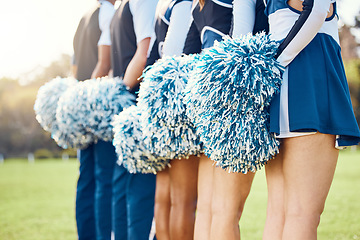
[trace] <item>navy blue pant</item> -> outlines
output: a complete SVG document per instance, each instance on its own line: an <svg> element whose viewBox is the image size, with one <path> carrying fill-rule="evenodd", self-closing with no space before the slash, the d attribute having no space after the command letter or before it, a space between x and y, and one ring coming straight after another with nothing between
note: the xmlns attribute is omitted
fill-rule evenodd
<svg viewBox="0 0 360 240"><path fill-rule="evenodd" d="M148 240L154 214L154 208L155 188L156 176L152 174L131 174L122 166L116 164L113 179L113 221L115 240Z"/></svg>
<svg viewBox="0 0 360 240"><path fill-rule="evenodd" d="M115 163L117 158L116 156L115 149L111 142L106 142L99 140L96 144L92 144L85 149L79 151L80 169L76 195L76 217L78 236L79 240L111 240L112 222L111 223L112 216L111 204L112 194L112 181Z"/></svg>

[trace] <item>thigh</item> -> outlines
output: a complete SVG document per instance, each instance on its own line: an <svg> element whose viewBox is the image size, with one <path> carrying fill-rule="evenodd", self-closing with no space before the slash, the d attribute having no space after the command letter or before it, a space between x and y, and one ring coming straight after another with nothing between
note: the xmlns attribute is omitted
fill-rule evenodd
<svg viewBox="0 0 360 240"><path fill-rule="evenodd" d="M94 145L95 165L95 170L96 178L101 181L106 181L106 183L111 183L115 165L116 163L117 158L116 154L115 149L111 142L107 142L100 140Z"/></svg>
<svg viewBox="0 0 360 240"><path fill-rule="evenodd" d="M335 147L335 136L331 135L317 133L313 135L284 139L281 148L283 155L283 165L286 208L289 211L293 211L296 213L309 211L309 213L321 213L324 207L325 200L329 191L333 178L338 156L338 151Z"/></svg>
<svg viewBox="0 0 360 240"><path fill-rule="evenodd" d="M155 190L156 180L156 175L150 174L130 174L127 186L126 187L127 209L128 215L128 239L148 239L150 232L152 224L154 213Z"/></svg>
<svg viewBox="0 0 360 240"><path fill-rule="evenodd" d="M187 204L188 202L185 203L184 201L196 201L197 193L197 188L198 170L199 160L197 156L192 156L188 159L174 160L171 161L171 168L169 169L170 183L171 200L173 203L176 202Z"/></svg>
<svg viewBox="0 0 360 240"><path fill-rule="evenodd" d="M129 174L125 168L116 164L114 168L113 180L112 197L112 221L115 240L123 240L128 238L128 234L127 225L128 227L127 218L127 214L128 216L127 210L126 191L126 187L128 180Z"/></svg>
<svg viewBox="0 0 360 240"><path fill-rule="evenodd" d="M198 183L198 198L202 203L206 203L210 204L211 202L213 186L214 170L215 168L213 164L213 161L203 154L200 158L199 162Z"/></svg>
<svg viewBox="0 0 360 240"><path fill-rule="evenodd" d="M166 168L162 171L157 173L156 178L156 203L169 203L170 205L170 183L169 168Z"/></svg>
<svg viewBox="0 0 360 240"><path fill-rule="evenodd" d="M265 168L268 193L268 206L269 207L276 207L276 211L283 210L284 196L284 185L283 162L283 155L281 150L280 152L275 158L270 160L266 165Z"/></svg>
<svg viewBox="0 0 360 240"><path fill-rule="evenodd" d="M94 157L95 159L94 152L94 145L92 144L90 144L87 148L83 149L79 149L78 153L78 157L80 164L80 170L79 168L80 177L86 177L88 180L93 179L94 171L94 166L95 162Z"/></svg>
<svg viewBox="0 0 360 240"><path fill-rule="evenodd" d="M217 214L232 215L235 217L240 217L245 201L250 191L253 180L255 173L249 172L247 174L239 173L230 173L222 168L216 167L214 171L214 178L213 199L212 206L213 214Z"/></svg>

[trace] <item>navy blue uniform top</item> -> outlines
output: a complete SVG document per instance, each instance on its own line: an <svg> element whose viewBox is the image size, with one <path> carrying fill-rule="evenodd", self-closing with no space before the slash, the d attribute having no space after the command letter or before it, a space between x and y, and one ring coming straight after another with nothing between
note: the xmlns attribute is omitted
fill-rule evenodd
<svg viewBox="0 0 360 240"><path fill-rule="evenodd" d="M170 19L174 8L176 4L187 1L188 2L192 2L192 0L171 0L166 7L164 14L159 14L156 19L155 24L155 32L156 38L153 46L147 61L147 65L151 65L155 63L155 61L161 58L162 44L164 43L168 30L170 22Z"/></svg>
<svg viewBox="0 0 360 240"><path fill-rule="evenodd" d="M123 77L125 73L127 67L134 55L136 51L137 47L136 35L134 29L133 20L133 16L129 4L129 0L123 0L121 4L115 13L110 26L111 30L111 43L112 41L111 50L111 63L114 77Z"/></svg>
<svg viewBox="0 0 360 240"><path fill-rule="evenodd" d="M215 40L220 41L224 35L231 35L232 30L233 10L232 0L206 0L203 8L201 11L198 3L193 10L193 21L187 37L183 52L186 54L199 53L202 49L213 46ZM253 32L254 34L258 32L264 31L268 32L269 28L268 19L264 13L265 7L263 0L256 0L255 21Z"/></svg>
<svg viewBox="0 0 360 240"><path fill-rule="evenodd" d="M97 63L98 59L98 48L97 44L101 35L101 31L99 25L99 15L100 5L94 9L84 15L79 24L75 34L73 42L74 50L74 63L77 67L76 79L80 81L86 80L91 78L92 73Z"/></svg>

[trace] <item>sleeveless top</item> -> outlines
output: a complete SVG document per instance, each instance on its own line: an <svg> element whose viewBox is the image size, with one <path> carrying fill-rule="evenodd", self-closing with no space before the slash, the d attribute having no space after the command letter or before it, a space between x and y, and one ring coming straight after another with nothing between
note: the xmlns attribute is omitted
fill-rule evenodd
<svg viewBox="0 0 360 240"><path fill-rule="evenodd" d="M147 60L147 65L151 65L155 63L155 61L162 57L162 47L164 43L168 30L170 23L170 21L174 7L178 4L182 2L192 2L192 0L172 0L162 5L164 6L160 6L159 13L156 17L155 22L155 32L156 38L153 46L149 56Z"/></svg>
<svg viewBox="0 0 360 240"><path fill-rule="evenodd" d="M80 81L90 79L93 71L96 66L98 59L98 48L97 44L101 35L101 31L99 27L99 15L100 5L86 14L84 16L81 20L76 31L73 42L74 50L74 63L77 67L76 79Z"/></svg>
<svg viewBox="0 0 360 240"><path fill-rule="evenodd" d="M223 36L227 35L231 35L232 31L233 9L233 0L206 0L203 8L200 12L200 7L198 3L195 6L192 13L194 19L189 31L183 51L186 54L199 53L202 49L213 46L215 40L217 41L221 41ZM265 6L264 5L263 0L256 0L255 17L255 21L253 30L253 34L263 31L268 32L269 27L267 19L264 13Z"/></svg>
<svg viewBox="0 0 360 240"><path fill-rule="evenodd" d="M280 94L274 97L270 110L270 131L276 133L280 137L290 137L305 133L309 134L318 132L337 136L335 146L339 148L358 144L360 140L360 131L353 112L349 90L341 57L338 32L336 9L336 2L332 0L323 1L319 0L304 0L301 12L288 5L286 0L266 0L266 12L269 16L271 38L280 42L277 57L278 61L286 68L283 78ZM327 15L331 5L333 5L333 13L329 18Z"/></svg>
<svg viewBox="0 0 360 240"><path fill-rule="evenodd" d="M131 12L130 7L129 0L122 0L121 4L115 13L110 26L111 30L111 43L112 41L111 50L111 63L114 77L123 77L125 73L127 67L135 53L137 48L136 35L134 29L133 20L133 16Z"/></svg>

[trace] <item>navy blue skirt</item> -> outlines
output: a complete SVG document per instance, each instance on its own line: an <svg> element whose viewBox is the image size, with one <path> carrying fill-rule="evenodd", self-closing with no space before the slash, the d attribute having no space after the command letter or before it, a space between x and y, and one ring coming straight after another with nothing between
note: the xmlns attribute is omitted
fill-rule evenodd
<svg viewBox="0 0 360 240"><path fill-rule="evenodd" d="M339 147L357 145L360 141L360 130L355 118L351 102L350 95L340 51L340 47L332 37L326 34L318 33L315 37L295 58L288 67L288 108L289 126L290 132L318 132L326 134L338 135L337 144ZM279 122L280 93L274 97L271 105L270 114L270 131L279 134L280 130Z"/></svg>

